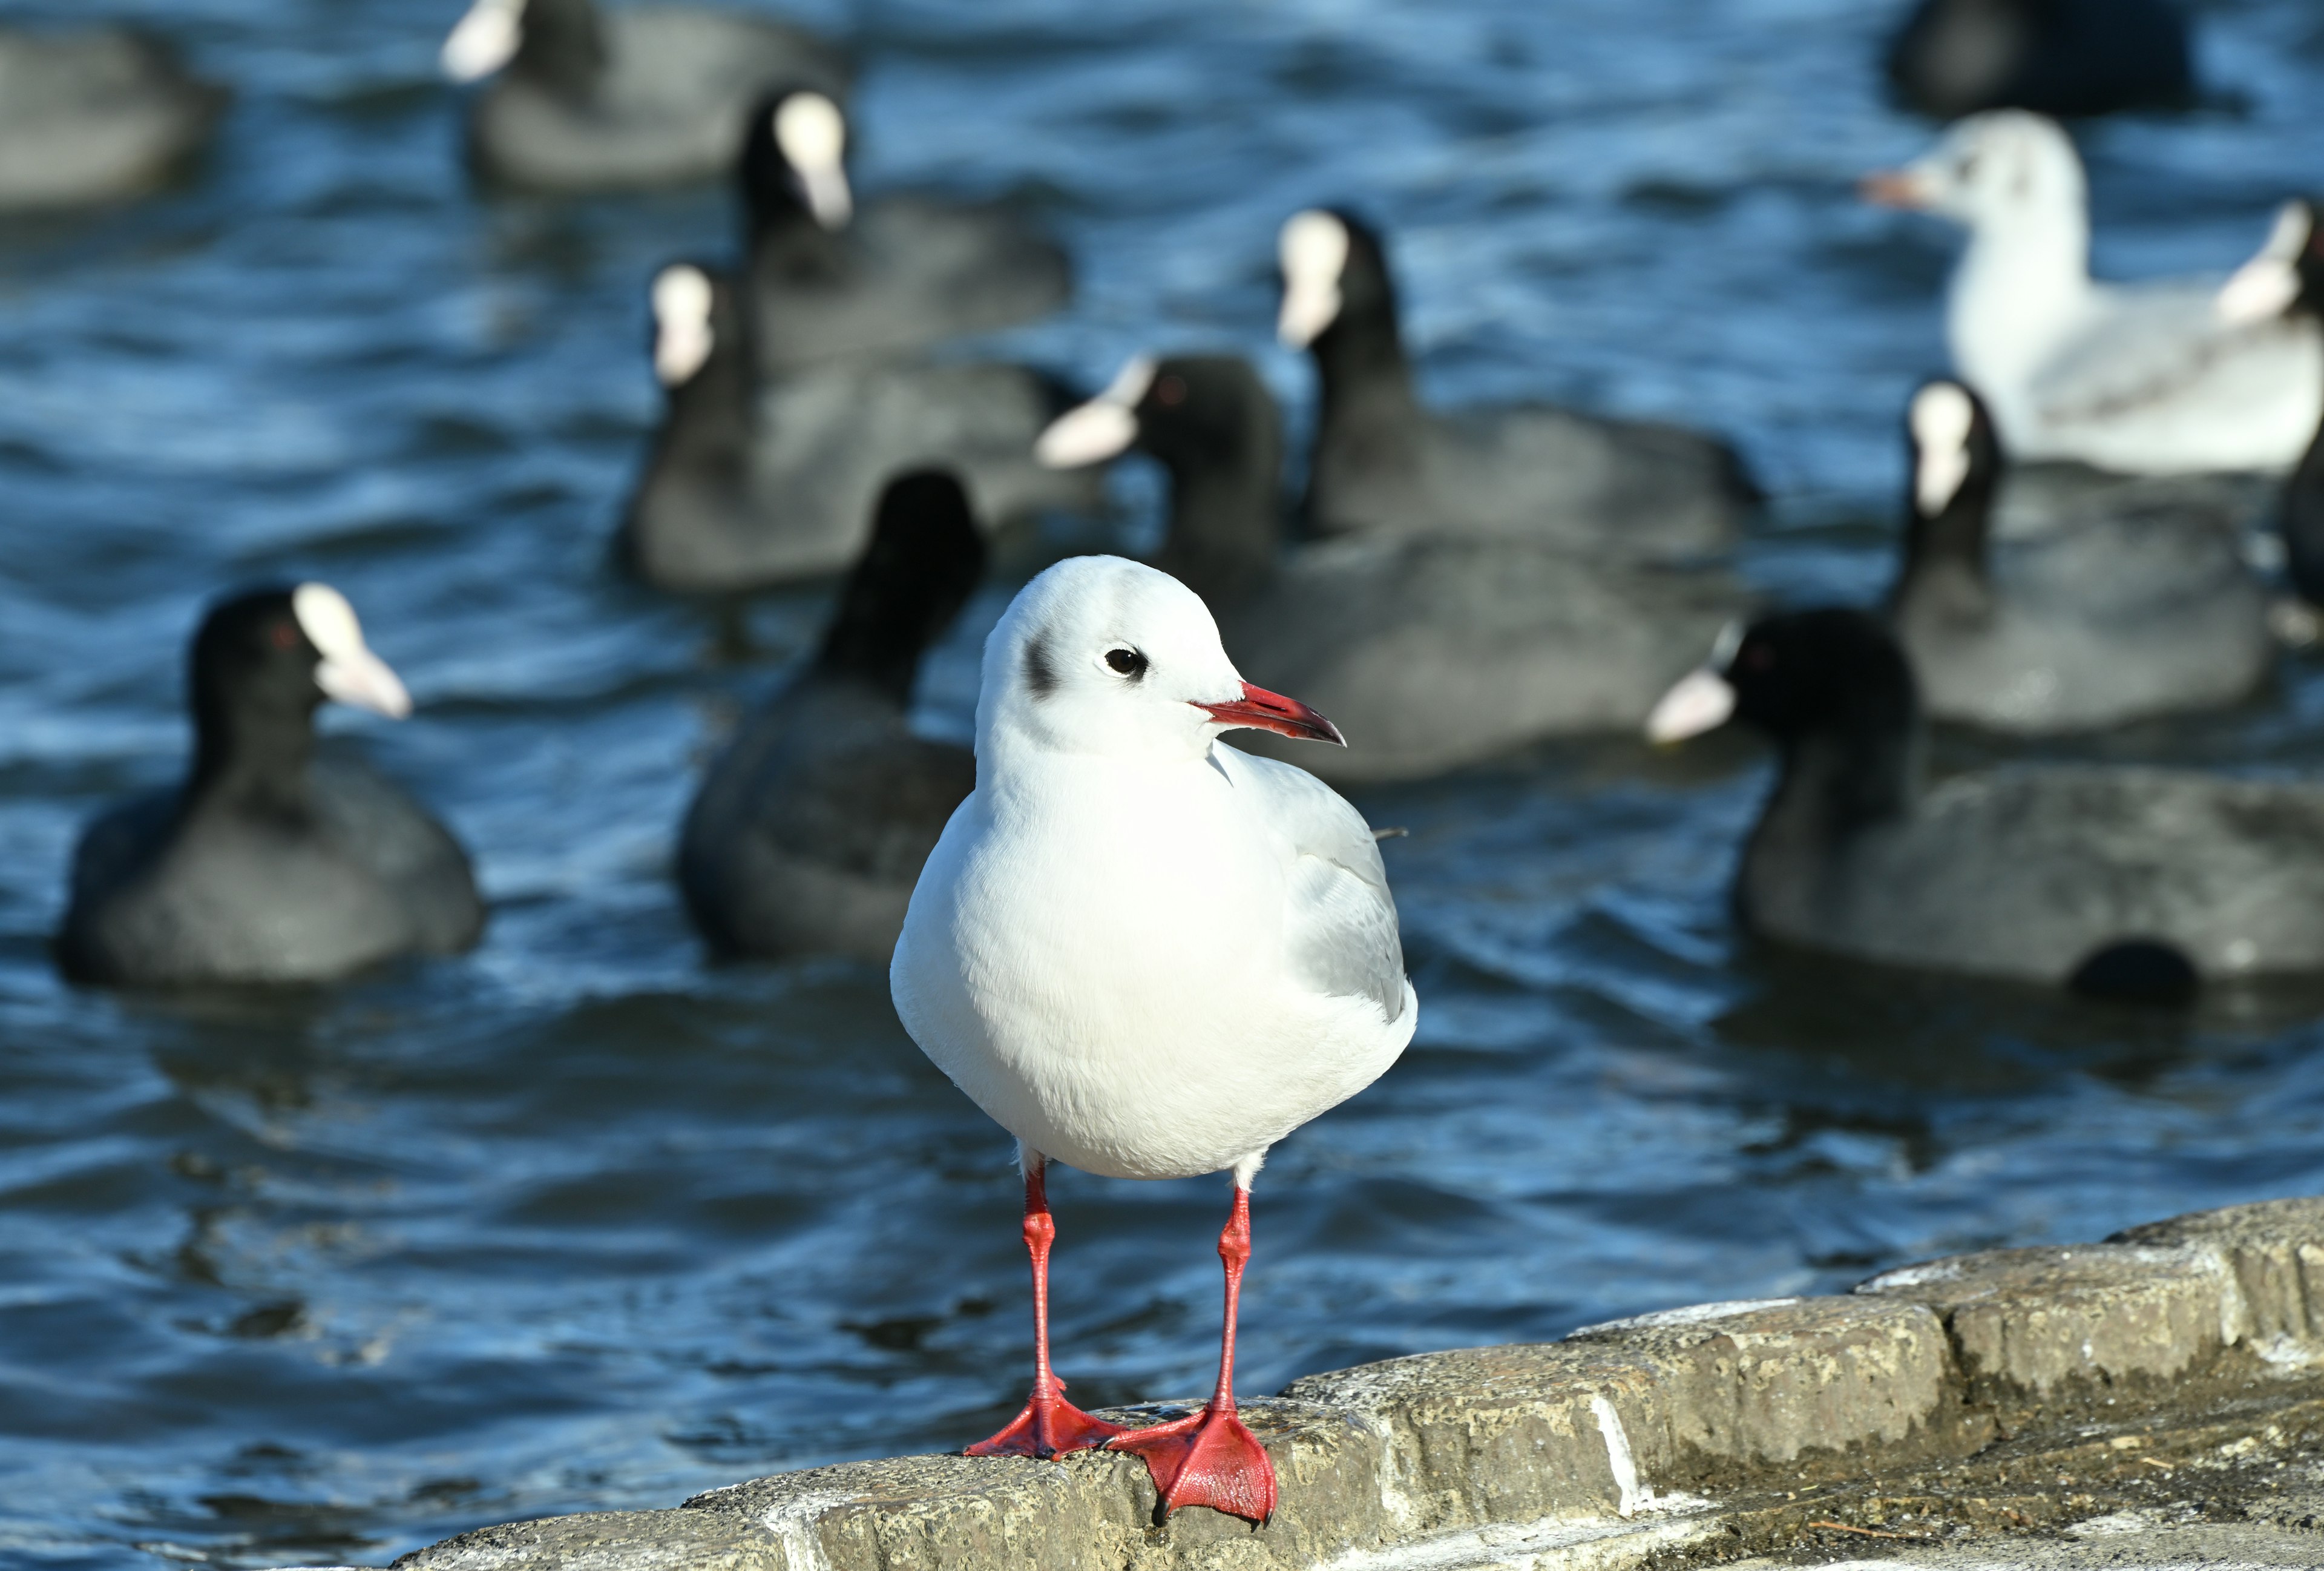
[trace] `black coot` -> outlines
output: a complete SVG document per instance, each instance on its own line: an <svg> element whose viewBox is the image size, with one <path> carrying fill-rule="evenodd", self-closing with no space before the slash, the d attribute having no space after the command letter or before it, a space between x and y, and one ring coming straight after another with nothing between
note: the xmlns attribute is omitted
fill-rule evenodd
<svg viewBox="0 0 2324 1571"><path fill-rule="evenodd" d="M0 32L0 212L75 206L137 196L166 181L204 149L228 95L187 72L168 47L143 34L115 27L72 32Z"/></svg>
<svg viewBox="0 0 2324 1571"><path fill-rule="evenodd" d="M1686 556L1724 548L1760 498L1735 451L1721 441L1670 424L1612 420L1540 404L1434 414L1420 405L1400 337L1394 289L1379 239L1347 212L1312 209L1288 219L1279 236L1284 292L1278 334L1287 346L1311 349L1320 376L1320 407L1305 505L1308 522L1318 533L1439 533L1531 538L1639 558Z"/></svg>
<svg viewBox="0 0 2324 1571"><path fill-rule="evenodd" d="M835 97L846 89L850 68L837 51L805 32L760 16L688 5L649 5L600 11L592 0L475 0L442 47L442 67L456 82L493 78L472 106L468 134L470 161L478 172L497 182L549 191L637 189L712 179L729 169L752 104L780 82L804 82Z"/></svg>
<svg viewBox="0 0 2324 1571"><path fill-rule="evenodd" d="M2145 996L2177 973L2206 977L2324 969L2324 789L2141 767L2019 766L1967 774L1928 787L1921 778L1924 728L1905 654L1878 619L1857 610L1821 609L1769 616L1747 631L1729 655L1678 683L1649 721L1649 735L1665 742L1712 728L1732 715L1766 731L1781 750L1778 781L1744 849L1735 892L1738 918L1752 932L1858 960Z"/></svg>
<svg viewBox="0 0 2324 1571"><path fill-rule="evenodd" d="M2311 605L2324 606L2324 423L2320 423L2316 437L2288 483L2283 497L2281 522L2288 576L2296 593ZM2285 238L2297 247L2271 246L2271 250L2285 250L2292 257L2292 278L2273 288L2295 291L2291 309L2324 319L2324 208L2310 199L2289 204L2279 227L2292 226L2293 232ZM2248 273L2281 262L2280 258L2264 257Z"/></svg>
<svg viewBox="0 0 2324 1571"><path fill-rule="evenodd" d="M2149 483L2146 506L2122 506L2062 522L2035 536L1997 544L1988 538L2004 460L1985 405L1963 384L1937 379L1915 392L1905 421L1910 464L1903 566L1888 603L1892 624L1912 660L1924 704L1932 717L2007 733L2038 735L2095 729L2172 712L2225 706L2246 697L2266 679L2273 655L2265 596L2246 568L2234 515L2166 481Z"/></svg>
<svg viewBox="0 0 2324 1571"><path fill-rule="evenodd" d="M2063 117L2183 104L2195 93L2188 23L2168 0L1921 0L1889 43L1885 69L1900 101L1935 118L1950 119L1991 108L2017 107Z"/></svg>
<svg viewBox="0 0 2324 1571"><path fill-rule="evenodd" d="M1010 365L846 362L768 382L754 374L746 322L732 280L700 263L666 267L653 284L655 370L667 393L666 411L626 510L618 549L625 563L647 582L681 592L736 592L842 571L865 549L881 488L897 473L939 466L961 476L977 515L995 528L1048 510L1089 513L1103 504L1102 476L1051 472L1033 460L1033 441L1072 396L1038 372Z"/></svg>
<svg viewBox="0 0 2324 1571"><path fill-rule="evenodd" d="M367 649L354 613L338 592L320 584L244 592L214 606L191 645L189 687L196 742L192 767L182 783L130 799L97 818L84 833L74 857L69 908L57 945L61 968L75 980L129 985L319 982L407 953L453 953L475 943L484 918L466 856L449 833L401 789L359 762L315 756L314 711L327 698L401 718L410 704L395 674Z"/></svg>
<svg viewBox="0 0 2324 1571"><path fill-rule="evenodd" d="M1071 293L1071 273L1064 251L1000 205L970 205L905 194L856 203L844 170L848 130L839 106L823 92L804 88L767 97L752 112L739 168L746 224L753 332L760 365L771 375L852 356L891 354L1032 319L1061 308Z"/></svg>
<svg viewBox="0 0 2324 1571"><path fill-rule="evenodd" d="M1042 439L1047 462L1094 463L1134 445L1160 460L1172 477L1169 532L1156 563L1198 591L1215 613L1227 651L1242 670L1263 670L1335 719L1350 746L1279 754L1333 780L1407 778L1436 773L1548 735L1636 727L1665 687L1711 646L1720 626L1747 608L1741 589L1725 572L1606 562L1524 538L1372 535L1282 548L1284 438L1276 404L1247 362L1222 356L1134 362L1101 398L1063 417ZM1236 745L1271 753L1277 744L1257 733Z"/></svg>
<svg viewBox="0 0 2324 1571"><path fill-rule="evenodd" d="M953 620L982 576L984 549L961 486L950 475L927 470L901 476L882 495L874 535L848 580L813 663L752 714L707 774L684 821L678 875L690 914L718 951L773 957L829 953L883 963L892 951L917 877L951 814L975 783L974 756L965 748L915 736L906 725L908 703L922 653Z"/></svg>

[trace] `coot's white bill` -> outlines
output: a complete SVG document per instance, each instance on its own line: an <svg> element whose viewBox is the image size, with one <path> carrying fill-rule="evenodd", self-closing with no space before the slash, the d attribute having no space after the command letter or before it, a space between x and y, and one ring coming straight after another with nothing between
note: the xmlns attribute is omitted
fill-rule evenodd
<svg viewBox="0 0 2324 1571"><path fill-rule="evenodd" d="M656 278L650 295L656 329L653 360L657 378L666 389L683 386L707 363L716 346L712 323L715 292L710 280L701 268L689 263L675 263L664 269Z"/></svg>
<svg viewBox="0 0 2324 1571"><path fill-rule="evenodd" d="M513 59L522 43L522 18L526 0L475 0L445 40L438 60L447 77L456 83L472 83L500 71Z"/></svg>
<svg viewBox="0 0 2324 1571"><path fill-rule="evenodd" d="M1139 425L1135 411L1154 379L1157 363L1148 356L1134 356L1101 394L1057 417L1038 437L1034 451L1038 462L1055 469L1078 468L1113 458L1128 449L1138 439Z"/></svg>
<svg viewBox="0 0 2324 1571"><path fill-rule="evenodd" d="M1722 725L1732 716L1736 703L1736 691L1720 672L1706 667L1690 673L1672 687L1649 714L1645 728L1648 741L1666 744L1702 735Z"/></svg>
<svg viewBox="0 0 2324 1571"><path fill-rule="evenodd" d="M1310 208L1296 214L1284 224L1279 237L1279 261L1284 281L1284 293L1278 319L1278 340L1288 348L1306 348L1337 319L1342 306L1342 278L1351 252L1351 238L1343 221L1333 213Z"/></svg>
<svg viewBox="0 0 2324 1571"><path fill-rule="evenodd" d="M1975 407L1968 393L1957 384L1939 381L1928 384L1916 393L1907 411L1916 453L1914 488L1918 506L1925 515L1941 511L1959 493L1972 467L1968 442L1976 420Z"/></svg>
<svg viewBox="0 0 2324 1571"><path fill-rule="evenodd" d="M323 657L315 672L316 684L333 700L398 719L408 717L411 707L408 693L395 672L367 648L357 617L343 594L326 585L312 582L300 585L292 595L292 609L301 630Z"/></svg>
<svg viewBox="0 0 2324 1571"><path fill-rule="evenodd" d="M853 201L844 169L846 126L842 112L828 97L813 91L788 95L772 113L774 139L799 180L801 193L817 223L827 231L844 228L853 216Z"/></svg>

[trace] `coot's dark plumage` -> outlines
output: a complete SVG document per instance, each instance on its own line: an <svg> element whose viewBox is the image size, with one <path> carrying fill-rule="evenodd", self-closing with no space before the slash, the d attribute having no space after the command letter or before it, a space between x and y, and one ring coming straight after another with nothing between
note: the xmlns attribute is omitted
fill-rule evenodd
<svg viewBox="0 0 2324 1571"><path fill-rule="evenodd" d="M400 716L410 707L400 681L365 646L354 614L336 590L313 584L243 593L212 608L194 639L189 667L196 753L183 783L130 799L93 820L75 853L69 908L57 946L61 968L76 980L130 985L326 981L401 954L456 952L475 941L484 919L466 855L451 836L399 788L357 762L314 757L313 711L327 698Z"/></svg>
<svg viewBox="0 0 2324 1571"><path fill-rule="evenodd" d="M664 270L654 284L657 374L668 392L666 411L622 523L622 553L631 568L654 585L686 592L737 591L844 570L865 547L881 489L896 473L933 464L960 474L979 517L996 526L1046 510L1091 512L1103 501L1099 476L1053 473L1033 461L1032 441L1071 396L1036 372L1010 365L848 362L764 383L753 373L748 328L731 280L705 266L680 263Z"/></svg>
<svg viewBox="0 0 2324 1571"><path fill-rule="evenodd" d="M691 914L716 949L770 957L830 953L884 963L893 949L916 880L954 809L975 784L974 757L967 749L912 735L906 715L920 658L974 589L983 568L984 549L959 484L940 471L903 476L883 493L873 538L850 578L814 663L750 716L706 778L682 828L678 876Z"/></svg>
<svg viewBox="0 0 2324 1571"><path fill-rule="evenodd" d="M2202 977L2324 969L2324 789L2143 768L2010 767L1923 785L1923 720L1908 661L1883 624L1861 611L1826 609L1773 615L1750 628L1727 659L1684 679L1658 708L1649 733L1665 741L1711 728L1731 713L1769 733L1782 752L1778 781L1744 850L1735 895L1738 919L1754 932L1817 950L1902 966L2135 991L2175 956Z"/></svg>
<svg viewBox="0 0 2324 1571"><path fill-rule="evenodd" d="M2282 531L2286 551L2286 573L2298 595L2311 605L2324 606L2324 429L2319 429L2319 437L2286 486L2282 518Z"/></svg>
<svg viewBox="0 0 2324 1571"><path fill-rule="evenodd" d="M224 90L190 76L166 46L141 33L110 27L78 32L0 32L0 212L75 206L136 196L163 182L201 151L227 97Z"/></svg>
<svg viewBox="0 0 2324 1571"><path fill-rule="evenodd" d="M1924 704L1932 717L2024 735L2094 729L2168 713L2227 705L2249 695L2267 676L2273 652L2264 596L2246 568L2234 518L2167 497L2147 509L2088 516L2031 539L1997 544L1988 539L2004 458L1985 406L1964 384L1942 380L1927 383L1912 399L1905 428L1911 463L1903 568L1889 601L1890 619L1913 663Z"/></svg>
<svg viewBox="0 0 2324 1571"><path fill-rule="evenodd" d="M1434 414L1420 405L1400 337L1394 288L1379 237L1348 213L1316 209L1297 214L1283 226L1280 249L1285 289L1279 332L1286 345L1311 348L1320 376L1320 410L1305 504L1308 522L1318 533L1415 532L1528 538L1642 558L1693 555L1725 546L1759 497L1734 449L1713 439L1667 424L1609 420L1555 407L1527 406Z"/></svg>
<svg viewBox="0 0 2324 1571"><path fill-rule="evenodd" d="M1335 719L1350 746L1282 754L1332 780L1409 778L1441 772L1547 735L1635 727L1669 682L1696 660L1745 601L1727 574L1596 560L1532 540L1384 533L1281 549L1283 432L1273 399L1245 361L1218 356L1133 362L1104 395L1062 418L1043 439L1043 457L1056 463L1095 462L1134 444L1160 460L1173 477L1170 531L1157 563L1203 595L1217 618L1225 647L1240 669L1264 671ZM1265 752L1274 745L1259 734L1236 744Z"/></svg>
<svg viewBox="0 0 2324 1571"><path fill-rule="evenodd" d="M2277 240L2228 287L2258 291L2268 297L2292 294L2291 310L2324 319L2324 207L2310 199L2288 204L2279 223ZM2312 605L2324 606L2324 423L2320 423L2315 438L2288 482L2283 496L2281 526L2288 577L2298 595ZM2277 282L2269 276L2284 269L2288 263L2291 276Z"/></svg>
<svg viewBox="0 0 2324 1571"><path fill-rule="evenodd" d="M1889 43L1886 62L1888 79L1902 102L1932 116L1948 120L1990 108L2018 107L2060 116L2080 116L2184 103L2195 91L2187 22L2168 0L1921 0Z"/></svg>
<svg viewBox="0 0 2324 1571"><path fill-rule="evenodd" d="M845 91L850 69L837 51L800 30L762 17L682 5L598 9L592 0L476 0L446 42L442 58L447 76L463 82L494 77L473 105L468 134L470 159L479 172L498 182L553 192L644 188L711 179L729 169L752 105L777 84L799 81L835 96Z"/></svg>
<svg viewBox="0 0 2324 1571"><path fill-rule="evenodd" d="M845 175L846 127L839 108L826 95L805 88L770 95L751 115L739 168L746 222L754 336L761 366L770 374L865 354L891 354L1035 319L1060 308L1071 294L1070 267L1063 250L1001 206L964 204L902 194L856 203Z"/></svg>

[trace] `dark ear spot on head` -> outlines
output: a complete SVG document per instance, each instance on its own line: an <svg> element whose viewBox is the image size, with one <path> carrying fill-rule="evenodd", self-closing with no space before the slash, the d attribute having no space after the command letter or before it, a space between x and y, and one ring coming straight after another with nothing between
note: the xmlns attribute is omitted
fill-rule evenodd
<svg viewBox="0 0 2324 1571"><path fill-rule="evenodd" d="M1027 644L1024 654L1024 674L1027 686L1037 699L1045 698L1056 690L1058 682L1045 638L1038 636Z"/></svg>

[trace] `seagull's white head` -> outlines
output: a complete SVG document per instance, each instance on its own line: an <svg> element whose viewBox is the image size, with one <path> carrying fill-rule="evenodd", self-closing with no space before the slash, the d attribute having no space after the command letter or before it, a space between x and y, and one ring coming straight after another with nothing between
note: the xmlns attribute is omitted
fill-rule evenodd
<svg viewBox="0 0 2324 1571"><path fill-rule="evenodd" d="M1055 564L1021 590L986 642L977 717L980 762L990 761L996 742L1020 742L1041 751L1168 762L1200 760L1221 732L1244 726L1345 745L1336 727L1308 706L1244 682L1222 646L1215 623L1201 599L1174 578L1144 565L1112 557L1083 557Z"/></svg>
<svg viewBox="0 0 2324 1571"><path fill-rule="evenodd" d="M1866 199L1879 204L1933 213L1977 228L2017 226L2062 219L2086 223L2087 189L2083 167L2069 136L2054 121L2021 110L1996 110L1960 120L1925 156L1903 169L1868 176L1859 189Z"/></svg>

